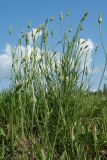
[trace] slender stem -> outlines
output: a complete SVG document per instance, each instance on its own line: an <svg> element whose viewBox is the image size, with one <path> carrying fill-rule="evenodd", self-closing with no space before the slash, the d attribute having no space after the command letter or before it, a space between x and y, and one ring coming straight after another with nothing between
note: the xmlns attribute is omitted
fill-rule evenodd
<svg viewBox="0 0 107 160"><path fill-rule="evenodd" d="M101 77L100 82L98 86L98 90L99 90L103 79L104 75L107 65L107 55L104 45L102 35L101 29L101 25L99 25L99 28L100 38L102 46L105 56L106 61L104 67Z"/></svg>

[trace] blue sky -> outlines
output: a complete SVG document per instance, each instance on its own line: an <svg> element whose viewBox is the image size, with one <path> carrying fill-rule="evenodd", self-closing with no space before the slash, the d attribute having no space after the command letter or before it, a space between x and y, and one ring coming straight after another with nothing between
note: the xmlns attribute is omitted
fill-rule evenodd
<svg viewBox="0 0 107 160"><path fill-rule="evenodd" d="M4 0L0 0L0 49L0 53L4 52L1 50L4 50L7 43L10 43L14 45L17 43L19 33L20 33L22 29L26 30L26 27L29 20L32 22L32 26L33 28L38 26L45 21L46 18L52 16L56 19L54 23L56 30L56 39L58 39L59 35L58 29L59 25L58 20L61 10L64 14L69 10L71 14L70 22L73 29L74 30L75 30L77 25L78 25L79 21L84 13L85 12L89 12L89 15L87 20L84 25L84 30L81 35L81 38L90 39L91 39L94 44L98 43L100 48L101 48L98 30L98 25L97 21L99 13L101 13L103 18L103 25L102 23L103 31L103 36L105 44L106 46L107 34L107 18L106 20L107 14L107 1L105 0L53 0L8 0L10 1ZM96 66L101 66L101 68L104 64L104 57L102 51L102 49L99 49L96 64ZM10 25L13 27L13 34L11 38L8 34L8 29ZM0 83L0 88L5 88L3 87L7 86L7 81L3 79ZM93 80L98 82L98 77L101 75L97 75Z"/></svg>

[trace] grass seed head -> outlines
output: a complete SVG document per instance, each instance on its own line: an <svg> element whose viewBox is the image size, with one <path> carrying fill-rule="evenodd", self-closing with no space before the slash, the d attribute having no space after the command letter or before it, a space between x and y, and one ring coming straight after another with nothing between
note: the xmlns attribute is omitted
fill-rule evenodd
<svg viewBox="0 0 107 160"><path fill-rule="evenodd" d="M102 21L102 16L103 15L99 14L98 21L99 25L101 25Z"/></svg>
<svg viewBox="0 0 107 160"><path fill-rule="evenodd" d="M60 15L60 19L62 22L63 18L63 15L61 11Z"/></svg>

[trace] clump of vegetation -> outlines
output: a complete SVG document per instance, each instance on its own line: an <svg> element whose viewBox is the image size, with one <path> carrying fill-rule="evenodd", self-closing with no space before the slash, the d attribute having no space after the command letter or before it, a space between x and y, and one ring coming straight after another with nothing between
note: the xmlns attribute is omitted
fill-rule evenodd
<svg viewBox="0 0 107 160"><path fill-rule="evenodd" d="M84 42L86 41L80 42L79 34L83 29L83 24L87 17L88 13L84 14L74 35L72 33L71 27L67 28L66 26L63 34L62 30L63 24L63 14L61 13L59 20L60 20L61 34L61 39L58 43L54 45L54 32L53 28L49 35L48 25L55 19L52 17L46 20L45 24L41 25L35 31L29 32L31 25L28 24L28 33L21 33L17 47L12 49L12 60L11 89L0 92L0 159L29 160L91 160L95 159L98 160L106 159L107 151L107 100L106 93L97 93L95 94L90 92L90 80L93 72L88 73L87 63L88 47ZM59 54L56 49L58 44L62 50L59 59L58 56ZM81 67L81 58L85 53L85 59L83 67ZM52 50L49 49L49 40L52 40ZM101 15L98 23L101 25ZM24 52L22 46L26 44ZM66 14L67 18L69 18L69 13ZM39 33L42 37L37 38ZM103 78L102 74L100 85ZM29 49L29 44L31 45L30 50ZM95 50L95 56L96 54L96 48ZM94 60L93 62L93 68L94 66Z"/></svg>

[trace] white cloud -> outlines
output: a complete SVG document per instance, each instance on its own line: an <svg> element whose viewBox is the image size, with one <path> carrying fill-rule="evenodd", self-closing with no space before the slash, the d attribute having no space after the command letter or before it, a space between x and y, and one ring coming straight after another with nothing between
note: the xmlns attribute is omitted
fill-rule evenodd
<svg viewBox="0 0 107 160"><path fill-rule="evenodd" d="M93 93L97 92L97 88L93 88L92 90L91 88L91 92L95 92Z"/></svg>
<svg viewBox="0 0 107 160"><path fill-rule="evenodd" d="M80 59L82 69L83 67L84 69L85 58L86 60L86 64L89 74L91 71L91 67L92 59L92 55L94 47L94 45L91 39L84 40L86 39L81 38L77 44L77 47L80 52L81 56L82 55Z"/></svg>
<svg viewBox="0 0 107 160"><path fill-rule="evenodd" d="M28 32L29 40L31 45L33 43L32 36L32 34L35 38L35 40L37 40L39 36L40 37L42 35L42 31L37 32L39 31L35 28L33 28L32 31Z"/></svg>
<svg viewBox="0 0 107 160"><path fill-rule="evenodd" d="M101 74L103 69L102 66L98 66L93 69L93 74Z"/></svg>
<svg viewBox="0 0 107 160"><path fill-rule="evenodd" d="M84 48L87 44L88 45L87 49L93 50L94 49L94 45L91 39L88 39L86 40L82 38L80 39L80 43Z"/></svg>
<svg viewBox="0 0 107 160"><path fill-rule="evenodd" d="M10 70L12 61L11 58L11 46L8 44L6 44L5 51L4 49L0 55L0 80L4 79L5 78L9 78L10 74L10 72L11 68Z"/></svg>
<svg viewBox="0 0 107 160"><path fill-rule="evenodd" d="M5 49L1 52L0 57L0 65L1 63L0 70L0 81L2 81L6 79L7 78L9 78L11 72L12 60L11 55L11 51L12 47L8 44L6 44ZM82 46L82 48L85 48L85 50L83 50L82 55L83 53L81 60L81 64L82 68L85 60L85 58L86 54L85 56L86 51L88 51L87 58L87 60L86 65L89 71L91 70L92 54L93 48L94 50L94 45L91 39L86 40L84 39L80 39L80 40L79 44L80 42L79 50ZM30 40L31 39L32 33L33 31L33 35L34 33L37 39L39 37L43 34L40 32L41 33L36 33L37 31L37 29L32 29L32 31L30 32L28 33L30 37ZM27 48L29 58L32 51L33 47L32 48L32 40L31 40L30 41L31 43ZM21 46L21 48L23 56L24 57L26 50L27 49L23 46ZM16 54L17 54L19 59L20 59L19 55L20 50L19 45L16 50ZM38 47L37 49L37 53L39 53L40 53L40 49ZM59 62L59 54L57 57L57 58ZM39 58L39 54L38 54L38 58ZM88 46L87 47L87 48L84 47ZM1 87L1 83L0 85ZM14 48L15 50L15 47Z"/></svg>
<svg viewBox="0 0 107 160"><path fill-rule="evenodd" d="M10 44L6 44L5 49L1 51L0 56L0 91L3 88L5 88L4 84L5 80L7 83L6 83L7 85L11 74L11 68L12 64L11 51L14 50L15 50L15 52L18 56L19 60L20 59L19 55L20 50L19 45L17 48L15 47L12 48ZM32 49L32 34L33 32L33 36L35 37L35 40L42 35L42 32L41 31L39 32L38 33L36 28L33 28L31 32L28 32L29 39L30 41L30 46L29 44L27 48L28 54L28 56L30 56ZM23 56L25 55L26 49L24 46L21 46L21 48ZM38 47L38 52L40 52L40 50Z"/></svg>
<svg viewBox="0 0 107 160"><path fill-rule="evenodd" d="M105 79L107 79L107 71L105 71L104 76Z"/></svg>

